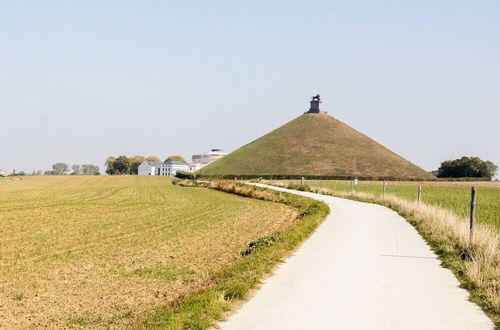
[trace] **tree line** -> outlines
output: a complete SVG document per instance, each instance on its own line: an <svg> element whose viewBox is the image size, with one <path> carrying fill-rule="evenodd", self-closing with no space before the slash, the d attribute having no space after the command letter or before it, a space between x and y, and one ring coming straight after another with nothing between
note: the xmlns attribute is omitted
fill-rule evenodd
<svg viewBox="0 0 500 330"><path fill-rule="evenodd" d="M158 162L161 160L155 156L150 156L146 157L138 155L130 157L122 155L117 157L111 156L107 158L105 162L106 170L106 174L111 175L121 175L130 174L134 175L138 174L138 168L144 161Z"/></svg>
<svg viewBox="0 0 500 330"><path fill-rule="evenodd" d="M70 168L68 164L61 162L52 165L52 170L48 170L42 173L45 175L101 175L100 171L99 166L91 164L82 164L84 165L75 164L71 166L71 173ZM35 171L33 175L42 175L41 171Z"/></svg>
<svg viewBox="0 0 500 330"><path fill-rule="evenodd" d="M156 156L150 156L146 157L138 155L132 157L128 157L123 155L117 157L111 156L108 157L105 162L106 170L106 174L111 175L128 175L126 174L134 175L138 175L138 168L142 163L146 161L155 162L160 162L160 158ZM187 163L183 157L178 155L173 155L166 158L166 160L178 160Z"/></svg>

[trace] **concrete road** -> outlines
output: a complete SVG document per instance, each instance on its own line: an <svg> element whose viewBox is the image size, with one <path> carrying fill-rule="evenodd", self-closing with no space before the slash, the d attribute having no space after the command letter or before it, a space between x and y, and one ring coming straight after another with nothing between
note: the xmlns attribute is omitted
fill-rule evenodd
<svg viewBox="0 0 500 330"><path fill-rule="evenodd" d="M457 280L450 271L441 267L438 259L414 228L395 212L382 206L304 192L289 191L326 202L331 210L331 214L310 238L266 280L256 294L225 322L218 324L223 329L372 329L472 329L493 329L493 324L477 305L469 301L467 291L460 288Z"/></svg>

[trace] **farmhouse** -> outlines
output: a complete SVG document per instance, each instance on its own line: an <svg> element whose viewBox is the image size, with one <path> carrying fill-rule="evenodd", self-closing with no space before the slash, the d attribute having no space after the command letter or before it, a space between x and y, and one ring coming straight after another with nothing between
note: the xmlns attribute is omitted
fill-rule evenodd
<svg viewBox="0 0 500 330"><path fill-rule="evenodd" d="M0 177L6 177L11 175L12 173L9 171L4 170L0 170Z"/></svg>
<svg viewBox="0 0 500 330"><path fill-rule="evenodd" d="M164 162L153 162L147 161L142 163L138 168L138 175L147 175L168 176L174 176L179 171L184 171L188 172L190 169L189 165L181 161L173 160L167 160Z"/></svg>

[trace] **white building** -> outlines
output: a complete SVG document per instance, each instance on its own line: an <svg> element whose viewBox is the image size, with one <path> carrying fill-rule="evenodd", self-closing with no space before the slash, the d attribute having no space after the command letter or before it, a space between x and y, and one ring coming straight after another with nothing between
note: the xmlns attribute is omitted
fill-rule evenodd
<svg viewBox="0 0 500 330"><path fill-rule="evenodd" d="M189 166L189 172L194 172L200 169L207 164L195 163L190 163L188 164Z"/></svg>
<svg viewBox="0 0 500 330"><path fill-rule="evenodd" d="M196 154L192 156L192 164L199 164L206 165L228 154L221 149L211 149L211 151L209 152L204 153L200 154Z"/></svg>
<svg viewBox="0 0 500 330"><path fill-rule="evenodd" d="M138 175L146 175L169 176L175 176L177 171L194 172L200 169L206 165L228 154L221 149L211 149L211 151L205 153L193 155L191 163L187 164L183 162L174 160L168 160L164 162L158 162L144 161L138 168Z"/></svg>
<svg viewBox="0 0 500 330"><path fill-rule="evenodd" d="M190 166L184 162L173 160L168 160L164 162L153 162L147 161L142 163L138 168L138 175L147 175L168 176L175 176L177 171L181 171L190 172Z"/></svg>
<svg viewBox="0 0 500 330"><path fill-rule="evenodd" d="M164 163L160 162L158 162L144 161L138 168L138 175L159 175L159 170L161 166Z"/></svg>

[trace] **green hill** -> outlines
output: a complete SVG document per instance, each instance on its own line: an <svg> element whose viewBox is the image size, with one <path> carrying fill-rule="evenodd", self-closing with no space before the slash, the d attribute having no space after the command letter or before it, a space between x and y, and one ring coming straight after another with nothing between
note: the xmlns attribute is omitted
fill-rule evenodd
<svg viewBox="0 0 500 330"><path fill-rule="evenodd" d="M369 178L433 179L432 175L342 122L327 114L304 114L256 140L240 148L226 156L200 169L197 173L203 176L229 176L265 177L274 176L293 177L297 176L346 178L350 177Z"/></svg>

